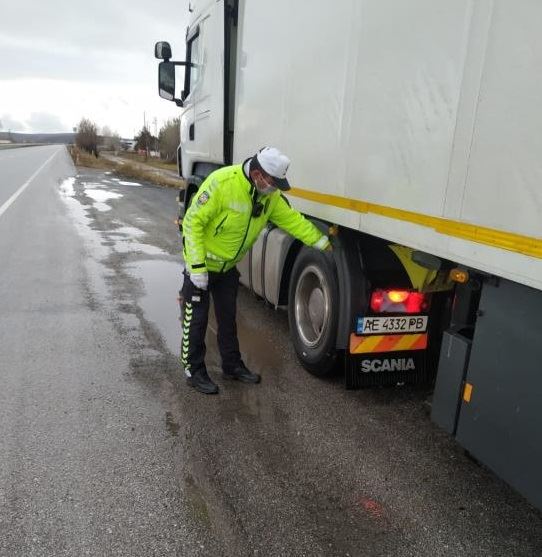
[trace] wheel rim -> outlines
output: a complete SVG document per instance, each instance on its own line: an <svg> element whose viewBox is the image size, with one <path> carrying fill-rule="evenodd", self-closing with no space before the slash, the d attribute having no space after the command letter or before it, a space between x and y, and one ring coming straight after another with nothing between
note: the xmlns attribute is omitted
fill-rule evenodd
<svg viewBox="0 0 542 557"><path fill-rule="evenodd" d="M297 283L295 293L295 314L296 326L298 334L303 343L308 347L313 347L318 345L325 336L329 325L330 307L330 291L328 283L324 275L320 269L313 265L309 265L302 272Z"/></svg>

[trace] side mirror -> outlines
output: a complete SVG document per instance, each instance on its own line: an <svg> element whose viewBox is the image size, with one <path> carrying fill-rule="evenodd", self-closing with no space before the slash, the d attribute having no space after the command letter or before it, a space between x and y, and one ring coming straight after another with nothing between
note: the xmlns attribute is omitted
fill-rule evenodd
<svg viewBox="0 0 542 557"><path fill-rule="evenodd" d="M175 101L175 74L176 72L174 63L167 61L159 63L159 96L167 100Z"/></svg>
<svg viewBox="0 0 542 557"><path fill-rule="evenodd" d="M170 60L172 56L172 52L171 47L169 43L164 41L155 43L155 57L158 59L165 60L166 62Z"/></svg>
<svg viewBox="0 0 542 557"><path fill-rule="evenodd" d="M160 97L170 101L174 101L178 107L182 107L185 97L184 93L181 93L181 99L175 97L176 88L176 67L183 68L183 72L190 64L184 61L170 61L172 54L170 44L164 41L155 43L155 57L162 60L159 65L158 83L159 93ZM181 83L182 77L179 81Z"/></svg>

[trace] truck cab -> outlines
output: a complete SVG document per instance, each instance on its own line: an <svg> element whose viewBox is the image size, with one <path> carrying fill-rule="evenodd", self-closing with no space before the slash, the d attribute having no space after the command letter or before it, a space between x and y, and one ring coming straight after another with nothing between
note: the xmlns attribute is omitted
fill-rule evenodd
<svg viewBox="0 0 542 557"><path fill-rule="evenodd" d="M161 63L161 67L182 64L184 75L180 74L172 85L175 89L174 98L182 108L181 113L179 163L180 175L189 183L194 181L198 183L213 170L232 162L233 117L235 78L235 65L228 62L235 59L237 14L237 2L207 0L193 0L190 4L190 22L186 32L186 62L172 62L168 59ZM167 99L172 100L170 91ZM165 90L160 86L160 91Z"/></svg>

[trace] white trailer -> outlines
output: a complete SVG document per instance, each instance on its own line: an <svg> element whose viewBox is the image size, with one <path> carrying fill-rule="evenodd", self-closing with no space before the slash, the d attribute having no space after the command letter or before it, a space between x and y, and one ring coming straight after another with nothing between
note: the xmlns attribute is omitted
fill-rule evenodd
<svg viewBox="0 0 542 557"><path fill-rule="evenodd" d="M333 230L335 246L333 258L308 250L278 229L267 228L241 266L243 283L274 305L288 307L293 343L301 363L311 372L322 376L342 365L347 387L435 380L432 417L480 460L492 468L542 508L542 274L542 43L539 32L542 4L536 0L409 0L352 0L288 2L284 0L192 0L185 62L172 62L168 43L157 43L160 94L182 106L179 167L188 184L182 207L209 173L220 166L243 161L263 145L275 145L291 157L289 201L322 228ZM184 92L176 92L175 68L185 66Z"/></svg>

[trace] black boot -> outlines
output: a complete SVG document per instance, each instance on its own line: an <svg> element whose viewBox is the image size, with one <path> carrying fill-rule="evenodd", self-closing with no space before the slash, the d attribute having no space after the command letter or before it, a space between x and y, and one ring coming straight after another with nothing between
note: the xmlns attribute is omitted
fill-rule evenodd
<svg viewBox="0 0 542 557"><path fill-rule="evenodd" d="M206 394L217 394L219 390L218 386L211 380L206 370L204 368L193 373L192 376L187 378L187 383L193 387L200 392Z"/></svg>
<svg viewBox="0 0 542 557"><path fill-rule="evenodd" d="M243 364L233 370L227 371L223 371L223 377L227 379L238 380L242 382L255 384L261 382L261 377L257 374L252 372Z"/></svg>

